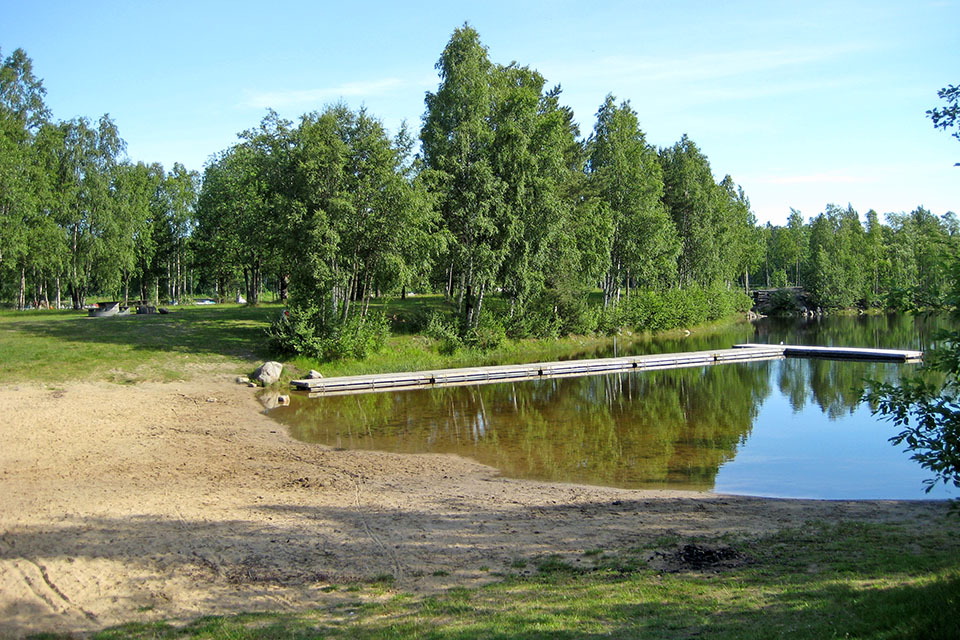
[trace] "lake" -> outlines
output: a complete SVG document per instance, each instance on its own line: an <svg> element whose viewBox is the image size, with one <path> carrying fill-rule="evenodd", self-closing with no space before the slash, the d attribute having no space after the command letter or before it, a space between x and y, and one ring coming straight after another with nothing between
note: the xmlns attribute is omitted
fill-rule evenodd
<svg viewBox="0 0 960 640"><path fill-rule="evenodd" d="M319 398L293 394L291 405L269 412L298 439L346 449L368 449L409 453L455 453L497 468L504 476L631 488L674 488L760 496L837 499L912 499L957 497L941 485L926 495L922 481L931 475L888 441L897 428L873 417L860 398L864 380L894 381L917 365L790 358L778 360L659 371L622 372L608 375ZM582 358L723 348L746 342L912 349L928 350L938 328L946 327L946 316L829 316L810 320L766 319L684 339L621 341L608 350L570 354Z"/></svg>

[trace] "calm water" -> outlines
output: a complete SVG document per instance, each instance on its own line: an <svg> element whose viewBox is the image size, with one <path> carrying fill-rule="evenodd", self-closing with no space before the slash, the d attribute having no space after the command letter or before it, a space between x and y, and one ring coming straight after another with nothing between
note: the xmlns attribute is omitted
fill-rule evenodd
<svg viewBox="0 0 960 640"><path fill-rule="evenodd" d="M859 400L863 379L896 380L899 374L916 369L914 365L795 359L663 371L627 372L610 375L311 399L296 394L290 407L275 408L270 415L288 426L295 438L341 448L461 454L494 467L506 476L634 488L683 488L749 495L824 498L878 498L899 499L956 497L942 486L925 495L921 481L930 475L887 439L895 433L894 425L876 420ZM923 349L946 319L891 316L827 318L812 322L767 320L703 338L639 342L615 347L618 354L666 352L728 347L742 341ZM612 355L612 351L577 354L578 358Z"/></svg>

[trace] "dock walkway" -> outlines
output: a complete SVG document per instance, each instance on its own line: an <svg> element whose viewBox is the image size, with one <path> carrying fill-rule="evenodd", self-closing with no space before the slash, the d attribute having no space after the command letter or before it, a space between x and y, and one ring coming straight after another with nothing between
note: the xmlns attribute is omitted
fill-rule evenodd
<svg viewBox="0 0 960 640"><path fill-rule="evenodd" d="M426 371L294 380L290 383L297 389L308 391L313 395L336 395L443 386L451 386L573 376L593 375L632 370L653 370L704 366L722 363L778 359L790 356L906 361L922 358L922 352L872 349L859 349L786 345L744 344L730 349L630 356L624 357L449 369Z"/></svg>
<svg viewBox="0 0 960 640"><path fill-rule="evenodd" d="M846 359L892 361L908 362L921 360L923 356L923 351L865 348L851 347L784 345L750 344L741 344L734 347L747 349L758 348L767 348L775 346L783 349L783 355L787 357L814 357L830 359Z"/></svg>

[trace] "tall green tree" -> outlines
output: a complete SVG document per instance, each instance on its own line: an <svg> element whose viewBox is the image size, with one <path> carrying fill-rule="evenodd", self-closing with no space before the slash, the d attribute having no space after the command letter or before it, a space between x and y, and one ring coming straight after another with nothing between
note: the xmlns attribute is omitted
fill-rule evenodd
<svg viewBox="0 0 960 640"><path fill-rule="evenodd" d="M151 257L153 247L147 239L152 240L151 204L159 185L155 169L141 162L120 164L115 173L113 189L113 195L117 224L111 237L108 241L113 243L121 270L119 274L122 284L124 302L130 299L130 285L133 278L143 279L144 274L141 270L143 263Z"/></svg>
<svg viewBox="0 0 960 640"><path fill-rule="evenodd" d="M50 115L44 102L45 90L40 80L34 76L32 62L22 49L17 49L0 63L0 274L5 268L19 276L18 308L24 306L27 262L31 261L31 240L31 229L50 229L46 223L43 201L48 193L46 175L43 171L36 146L36 134Z"/></svg>
<svg viewBox="0 0 960 640"><path fill-rule="evenodd" d="M713 178L708 160L693 141L685 135L674 146L661 150L659 157L663 170L664 193L663 200L675 224L681 243L681 250L678 261L678 281L681 286L696 284L707 287L718 285L733 271L724 250L729 241L729 234L722 205L722 197Z"/></svg>
<svg viewBox="0 0 960 640"><path fill-rule="evenodd" d="M124 265L118 257L122 250L109 240L116 235L117 211L112 199L112 185L125 145L114 123L106 114L94 126L84 117L50 126L46 134L48 173L51 177L51 190L55 195L50 207L67 240L67 256L65 268L65 279L74 309L82 308L91 285L98 280L115 291Z"/></svg>
<svg viewBox="0 0 960 640"><path fill-rule="evenodd" d="M727 174L718 186L720 190L722 213L727 238L726 245L722 250L728 256L726 261L727 271L725 275L728 281L741 275L744 290L749 293L750 287L750 272L759 265L763 258L764 249L762 241L762 235L757 228L755 216L751 209L749 200L741 187L735 184L732 178Z"/></svg>
<svg viewBox="0 0 960 640"><path fill-rule="evenodd" d="M851 307L860 300L865 276L862 250L865 234L857 212L850 205L845 209L832 204L827 206L825 211L812 220L810 227L810 272L808 279L811 294L818 305L827 308Z"/></svg>
<svg viewBox="0 0 960 640"><path fill-rule="evenodd" d="M608 95L598 112L596 126L588 144L590 181L612 233L609 241L610 255L603 283L605 306L618 300L621 287L625 281L631 281L643 288L660 288L671 283L674 277L680 245L674 225L661 201L664 189L663 174L655 151L646 141L635 112L627 101L616 105L614 96Z"/></svg>
<svg viewBox="0 0 960 640"><path fill-rule="evenodd" d="M453 239L447 259L450 264L448 294L456 286L459 292L459 305L464 326L475 326L479 320L484 294L494 281L510 245L512 227L509 220L503 220L506 185L497 175L491 159L495 135L492 121L495 87L491 78L494 68L477 32L466 24L455 30L436 65L441 82L436 92L427 92L421 137L425 167L431 171L430 182L437 195L437 204L446 228Z"/></svg>

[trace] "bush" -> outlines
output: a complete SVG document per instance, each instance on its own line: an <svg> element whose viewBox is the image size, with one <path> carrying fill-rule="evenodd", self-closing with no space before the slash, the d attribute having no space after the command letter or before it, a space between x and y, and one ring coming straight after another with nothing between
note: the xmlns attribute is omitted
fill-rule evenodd
<svg viewBox="0 0 960 640"><path fill-rule="evenodd" d="M766 311L769 315L780 316L789 316L798 314L800 310L800 304L793 290L787 289L778 289L771 294L766 305Z"/></svg>
<svg viewBox="0 0 960 640"><path fill-rule="evenodd" d="M441 312L436 311L431 315L424 330L424 334L438 343L438 352L444 355L449 355L455 353L463 344L458 331L453 323L448 321Z"/></svg>
<svg viewBox="0 0 960 640"><path fill-rule="evenodd" d="M638 331L655 332L696 325L725 318L737 313L744 313L752 307L751 298L738 289L731 290L725 288L705 289L696 285L683 289L671 289L663 291L645 291L635 292L628 298L621 301L615 309L606 309L599 317L599 327L609 333L625 327Z"/></svg>
<svg viewBox="0 0 960 640"><path fill-rule="evenodd" d="M276 353L306 355L314 358L319 351L322 340L322 336L318 334L320 319L319 311L315 308L308 307L284 310L279 317L267 330L269 348Z"/></svg>
<svg viewBox="0 0 960 640"><path fill-rule="evenodd" d="M390 334L389 323L383 313L366 316L352 316L341 322L325 323L319 311L311 306L286 310L267 330L270 347L277 352L301 355L327 361L345 358L362 359L382 348Z"/></svg>
<svg viewBox="0 0 960 640"><path fill-rule="evenodd" d="M330 360L348 357L362 359L381 350L390 334L389 324L383 312L366 316L352 316L345 321L333 326L329 336L323 340L323 351L324 359Z"/></svg>
<svg viewBox="0 0 960 640"><path fill-rule="evenodd" d="M505 342L507 337L505 328L502 322L491 313L489 312L481 316L478 326L467 331L463 342L468 346L483 351L489 351L498 348Z"/></svg>

